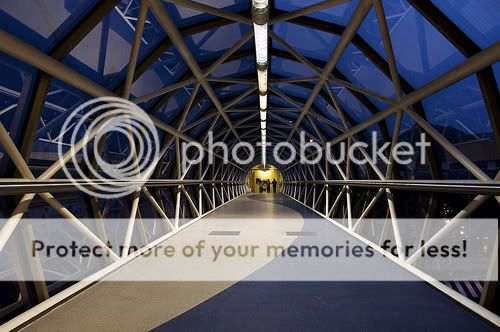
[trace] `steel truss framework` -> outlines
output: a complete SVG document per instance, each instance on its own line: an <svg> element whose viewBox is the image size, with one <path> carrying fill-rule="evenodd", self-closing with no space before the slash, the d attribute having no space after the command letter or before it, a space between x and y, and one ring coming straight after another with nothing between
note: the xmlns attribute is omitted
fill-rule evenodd
<svg viewBox="0 0 500 332"><path fill-rule="evenodd" d="M53 79L57 79L92 97L120 96L140 105L147 105L156 126L163 135L162 155L153 177L134 194L119 203L127 208L128 222L124 244L127 248L138 231L146 247L154 242L141 225L141 215L155 216L161 222L162 232L157 239L179 231L183 218L196 220L245 192L245 176L249 168L234 163L224 164L218 154L211 166L206 156L200 165L190 165L186 173L181 171L180 142L199 142L207 148L208 132L217 131L215 138L233 145L242 141L259 142L256 75L228 76L222 77L211 75L225 63L254 56L254 51L243 47L254 38L251 30L216 58L199 62L185 41L188 36L233 24L252 25L249 11L231 12L188 0L130 0L121 12L134 31L126 74L113 88L105 87L68 66L63 60L108 13L119 8L119 0L101 2L94 6L65 37L45 53L17 37L0 30L0 51L37 69L38 73L28 87L32 92L23 102L30 110L23 123L24 138L0 124L0 142L8 158L1 161L5 165L12 163L16 172L4 171L0 193L5 199L2 209L9 218L0 230L0 251L5 247L17 227L30 227L21 223L32 205L41 205L67 219L87 238L97 244L105 246L106 235L102 223L112 203L79 194L74 185L60 178L61 164L35 165L30 162L33 146L44 129L42 115ZM420 216L426 218L441 217L440 208L452 199L458 199L460 206L451 219L425 246L431 245L453 230L458 221L482 210L481 214L495 217L500 201L500 172L489 174L427 121L422 100L474 74L478 79L498 151L500 146L500 129L499 96L492 67L500 58L500 42L483 49L476 44L431 2L410 0L410 4L453 44L468 59L416 89L399 73L382 0L360 0L346 27L306 16L349 1L328 0L288 13L271 7L270 26L287 22L311 29L336 35L340 38L327 62L303 55L271 28L268 37L279 46L270 48L270 58L280 58L300 63L312 72L312 76L290 78L270 72L270 95L282 101L269 104L268 141L274 144L284 141L290 142L299 149L299 131L304 130L308 138L321 143L324 150L327 141L337 148L343 142L349 146L366 138L364 132L373 126L377 126L383 140L395 145L399 141L403 118L407 116L434 146L428 151L428 170L433 180L409 180L402 177L392 155L388 155L390 162L385 169L370 161L364 168L347 162L332 166L324 157L314 165L303 165L296 160L286 167L276 164L284 174L283 192L357 236L370 216L387 217L387 231L392 231L399 250L398 261L411 266L418 258L419 251L410 257L404 256L397 218L415 216L410 208L402 212L403 207L420 194ZM351 42L392 82L395 98L389 98L351 82L336 67ZM188 69L170 85L141 96L131 95L132 86L171 49L175 49ZM20 300L1 310L4 315L43 301L57 291L42 283L31 285L19 283ZM371 9L375 11L386 59L382 58L357 32ZM209 14L211 18L200 24L178 29L165 2ZM475 179L452 184L444 180L437 154L437 146ZM372 115L358 123L346 108L340 105L333 86L348 90ZM143 57L139 56L149 12L167 35ZM76 212L71 210L71 202L57 195L62 192L75 194L74 199L83 202L97 222L97 234L84 226ZM183 88L190 96L175 119L166 121L155 115ZM278 88L279 83L309 89L308 97L304 99ZM480 305L490 306L495 285L486 283ZM227 87L246 87L243 92L223 98L216 92ZM195 106L206 101L210 106L193 120L188 119ZM328 117L317 101L320 97L328 104L329 112L335 112L340 124ZM127 249L121 257L111 251L114 261L127 261ZM41 264L30 271L15 271L19 273L42 273ZM395 116L394 127L389 131L386 120ZM376 106L374 98L388 105L384 110ZM269 148L267 159L272 164L274 159ZM356 152L366 157L368 152L361 148ZM289 158L288 151L282 150L279 156ZM83 148L89 141L80 141L78 147ZM70 159L72 152L67 152L65 162ZM469 301L472 308L480 311L473 302ZM258 148L255 161L260 159Z"/></svg>

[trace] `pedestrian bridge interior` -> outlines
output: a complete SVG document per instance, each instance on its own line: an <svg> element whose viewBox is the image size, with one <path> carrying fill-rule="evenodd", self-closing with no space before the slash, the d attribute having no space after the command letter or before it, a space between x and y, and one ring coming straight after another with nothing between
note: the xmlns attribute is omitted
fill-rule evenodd
<svg viewBox="0 0 500 332"><path fill-rule="evenodd" d="M500 3L496 0L279 0L194 0L18 0L0 2L0 275L25 274L47 277L37 281L0 281L0 330L236 330L498 330L498 292L495 281L443 282L428 279L416 282L261 282L240 280L223 282L112 282L113 276L128 271L152 271L163 267L143 265L130 254L113 253L117 268L102 275L102 281L50 281L50 273L64 275L43 258L28 268L16 266L16 259L2 255L22 255L27 250L18 244L36 235L36 225L25 221L31 218L66 218L85 239L106 245L106 219L128 219L122 230L126 244L138 240L142 251L195 233L230 232L224 239L247 234L271 236L304 229L319 217L331 236L348 235L353 243L369 243L378 249L382 267L397 264L402 274L412 273L413 256L383 254L378 239L385 233L402 242L397 222L405 218L438 219L435 237L454 228L455 220L466 218L498 218L500 211ZM58 157L58 146L72 147L69 134L60 131L70 112L90 99L104 96L122 97L141 107L152 118L160 141L160 157L150 178L135 193L118 198L93 197L68 181ZM303 164L285 148L274 155L272 148L283 141L300 150L302 132L307 142L333 146L334 153L340 153L341 144L367 143L354 154L361 159L383 143L416 142L422 138L431 146L409 164L369 162L361 165L346 160L334 166L324 156L315 163ZM194 141L207 148L209 135L231 147L241 142L269 144L256 150L252 163L239 164L234 156L225 164L218 153L213 164L206 155L199 164L181 170L180 144ZM130 143L118 136L100 143L99 155L116 164L130 155ZM238 218L272 218L274 222L263 226L238 222ZM267 27L264 50L257 41L262 31L253 26ZM383 229L369 226L371 218L385 219ZM93 217L95 225L87 228L81 220ZM220 223L203 222L212 218L221 218ZM248 154L240 149L240 159Z"/></svg>

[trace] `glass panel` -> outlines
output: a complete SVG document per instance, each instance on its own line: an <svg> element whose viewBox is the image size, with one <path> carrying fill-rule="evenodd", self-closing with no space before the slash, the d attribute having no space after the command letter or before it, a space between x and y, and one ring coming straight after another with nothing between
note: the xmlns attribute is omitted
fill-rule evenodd
<svg viewBox="0 0 500 332"><path fill-rule="evenodd" d="M296 107L292 105L288 102L277 96L273 94L270 94L269 96L268 107L273 104L280 108L286 108L295 109Z"/></svg>
<svg viewBox="0 0 500 332"><path fill-rule="evenodd" d="M361 102L350 93L349 90L341 87L331 86L336 96L340 106L345 113L349 116L357 123L361 122L368 118L372 115Z"/></svg>
<svg viewBox="0 0 500 332"><path fill-rule="evenodd" d="M275 88L275 89L289 96L295 96L300 98L301 99L305 100L310 96L311 90L307 88L299 86L292 84L279 83L271 85ZM300 101L297 102L301 103Z"/></svg>
<svg viewBox="0 0 500 332"><path fill-rule="evenodd" d="M356 47L352 44L349 44L339 61L338 67L343 75L353 84L367 89L385 97L395 98L393 85L390 79L383 73ZM373 98L372 100L381 110L388 105L382 102L377 99Z"/></svg>
<svg viewBox="0 0 500 332"><path fill-rule="evenodd" d="M465 60L464 56L439 32L424 18L415 10L405 0L397 1L384 0L383 2L390 32L399 73L416 88L417 88L437 77Z"/></svg>
<svg viewBox="0 0 500 332"><path fill-rule="evenodd" d="M213 72L211 76L216 77L233 76L233 77L250 75L255 73L256 69L255 68L255 59L252 57L247 57L240 60L236 60L224 63L217 67L217 69Z"/></svg>
<svg viewBox="0 0 500 332"><path fill-rule="evenodd" d="M271 61L272 65L272 73L282 76L289 77L309 77L315 74L310 70L306 66L299 62L281 58L273 56Z"/></svg>
<svg viewBox="0 0 500 332"><path fill-rule="evenodd" d="M184 106L190 98L192 90L192 86L190 86L185 88L177 90L177 91L168 101L164 106L160 108L158 112L155 113L155 117L156 117L167 123L171 122L184 110Z"/></svg>
<svg viewBox="0 0 500 332"><path fill-rule="evenodd" d="M198 119L207 113L210 108L213 108L213 105L211 101L208 97L205 97L198 101L195 105L193 105L188 114L185 123L189 124L190 123L197 120ZM200 93L204 93L202 89L201 88L197 96L200 96Z"/></svg>
<svg viewBox="0 0 500 332"><path fill-rule="evenodd" d="M142 46L140 52L139 59L147 48L153 46L160 38L164 38L166 35L163 29L154 16L151 11L148 11L147 14L143 32L142 37ZM123 19L131 29L135 31L136 22L139 14L140 4L140 0L122 0L115 8L115 10Z"/></svg>
<svg viewBox="0 0 500 332"><path fill-rule="evenodd" d="M489 172L492 166L498 170L500 163L500 156L497 152L495 141L488 115L484 103L480 89L475 74L423 100L424 106L428 121L445 137L469 158L484 170L495 176L494 172ZM457 162L450 157L447 166L451 166Z"/></svg>
<svg viewBox="0 0 500 332"><path fill-rule="evenodd" d="M476 76L473 75L423 100L425 111L427 116L427 120L453 143L460 143L492 139L492 131L490 123Z"/></svg>
<svg viewBox="0 0 500 332"><path fill-rule="evenodd" d="M416 144L421 141L421 130L415 124L412 118L405 114L403 114L402 122L398 142L405 142L410 144L414 149L413 155L401 157L403 161L408 158L411 162L405 165L404 163L397 163L395 169L398 173L400 179L429 179L432 177L430 171L428 154L424 154L425 160L421 158L421 150ZM394 132L394 125L396 121L396 113L386 118L386 121L390 136L392 139Z"/></svg>
<svg viewBox="0 0 500 332"><path fill-rule="evenodd" d="M139 97L159 90L180 80L188 70L187 67L173 47L171 47L160 55L159 59L143 74L132 84L132 95Z"/></svg>
<svg viewBox="0 0 500 332"><path fill-rule="evenodd" d="M273 96L282 100L282 104L286 105L287 108L293 109L297 109L299 107L295 104L302 105L304 104L299 100L300 101L296 101L296 104L292 103L292 101L295 101L294 95L290 94L291 93L286 93L286 91L279 91L279 90L277 91L282 93L280 94L287 96L291 99L290 101L284 98L283 98L277 94L273 93L275 92L270 92L269 96Z"/></svg>
<svg viewBox="0 0 500 332"><path fill-rule="evenodd" d="M317 135L308 119L304 118L301 123L300 127L298 129L299 134L303 131L305 134L305 140L310 142L317 141ZM306 152L309 151L306 148Z"/></svg>
<svg viewBox="0 0 500 332"><path fill-rule="evenodd" d="M405 131L410 130L414 127L415 123L411 117L404 113L402 119L401 123L400 134L401 136ZM385 119L385 121L389 134L391 138L393 137L395 122L396 124L396 114L393 114Z"/></svg>
<svg viewBox="0 0 500 332"><path fill-rule="evenodd" d="M288 23L280 23L273 26L273 30L296 51L300 54L304 56L325 61L327 62L334 50L339 38L339 36L294 24ZM273 47L278 49L285 50L279 43L273 41Z"/></svg>
<svg viewBox="0 0 500 332"><path fill-rule="evenodd" d="M7 1L0 1L0 28L44 51L48 50L59 40L68 33L71 29L97 2L96 0L74 0L70 1L62 0L9 0Z"/></svg>
<svg viewBox="0 0 500 332"><path fill-rule="evenodd" d="M252 85L246 84L231 84L231 85L221 88L215 89L216 94L218 97L223 99L236 94L240 94L246 91L252 87ZM231 99L233 98L228 98Z"/></svg>
<svg viewBox="0 0 500 332"><path fill-rule="evenodd" d="M128 26L126 22L116 11L113 11L100 23L71 51L70 55L64 59L64 63L72 67L81 73L103 84L107 81L108 83L113 79L109 75L119 72L128 64L131 46L135 32ZM115 51L120 49L120 53Z"/></svg>
<svg viewBox="0 0 500 332"><path fill-rule="evenodd" d="M196 59L199 61L203 61L210 58L214 58L217 54L221 54L240 40L250 30L250 26L235 23L195 34L187 38L186 39L187 43ZM240 50L248 49L253 46L253 40L249 40L245 45L240 48Z"/></svg>
<svg viewBox="0 0 500 332"><path fill-rule="evenodd" d="M23 109L18 106L27 96L27 90L31 81L32 69L31 70L23 64L17 63L17 60L9 61L11 59L3 56L0 59L0 121L9 132L13 130L12 126L17 113L23 113Z"/></svg>
<svg viewBox="0 0 500 332"><path fill-rule="evenodd" d="M258 101L257 96L258 96L257 93L253 93L246 97L241 100L237 103L230 107L233 109L235 109L247 107L251 105L252 106L256 106Z"/></svg>
<svg viewBox="0 0 500 332"><path fill-rule="evenodd" d="M165 3L169 13L178 27L183 27L196 24L205 21L216 18L214 16L189 8L180 5L176 5ZM222 9L225 11L229 11L236 12L245 10L250 8L250 1L244 0L220 0L216 1L202 0L204 1L199 0L195 2L197 2L205 4L215 8Z"/></svg>
<svg viewBox="0 0 500 332"><path fill-rule="evenodd" d="M362 23L358 30L358 34L373 48L385 59L387 59L382 41L381 33L380 30L375 10L376 9L372 8ZM387 18L387 12L386 14L386 18L388 21L391 19Z"/></svg>
<svg viewBox="0 0 500 332"><path fill-rule="evenodd" d="M205 132L214 120L215 118L213 117L208 119L207 119L203 122L199 124L195 127L186 133L189 135L194 138L198 137L201 134Z"/></svg>
<svg viewBox="0 0 500 332"><path fill-rule="evenodd" d="M124 79L130 57L131 46L135 35L135 26L137 22L135 18L136 12L126 8L121 9L117 7L108 14L65 58L63 62L79 72L105 86L113 86L114 81ZM145 25L145 35L142 39L141 46L139 50L139 59L142 59L165 35L152 15L149 12L147 18Z"/></svg>
<svg viewBox="0 0 500 332"><path fill-rule="evenodd" d="M69 139L65 141L66 136L61 134L61 128L72 110L81 105L88 97L79 91L74 89L59 81L53 80L50 85L42 113L34 144L31 152L30 159L45 160L55 161L57 158L57 148L59 144L69 144Z"/></svg>
<svg viewBox="0 0 500 332"><path fill-rule="evenodd" d="M24 126L26 123L28 114L27 109L29 104L25 101L31 96L35 74L35 69L8 56L0 54L0 122L8 132L12 139L19 147L24 135ZM7 157L4 147L0 143L0 174L5 177L5 172L7 172L8 176L12 176L14 170L9 168L6 161Z"/></svg>
<svg viewBox="0 0 500 332"><path fill-rule="evenodd" d="M319 110L321 115L322 115L339 126L339 127L343 128L343 125L341 121L340 116L334 107L322 97L320 96L319 96L315 99L314 104Z"/></svg>
<svg viewBox="0 0 500 332"><path fill-rule="evenodd" d="M463 31L483 49L497 42L500 34L500 2L496 0L432 0L433 3L446 15Z"/></svg>
<svg viewBox="0 0 500 332"><path fill-rule="evenodd" d="M288 123L291 124L297 119L298 113L294 112L287 112L283 111L285 112L273 112L273 114L275 114L281 117L281 118L288 119ZM274 121L279 121L277 120L276 120L271 116L270 115L268 119ZM282 124L284 124L280 121L276 123Z"/></svg>
<svg viewBox="0 0 500 332"><path fill-rule="evenodd" d="M500 63L497 62L497 63L493 65L493 70L495 75L497 86L498 87L500 87Z"/></svg>
<svg viewBox="0 0 500 332"><path fill-rule="evenodd" d="M359 2L358 0L354 0L346 3L331 7L318 12L311 13L306 16L346 26L348 22ZM313 5L317 3L322 2L321 0L282 0L280 1L276 1L275 5L277 9L280 9L286 11L292 11Z"/></svg>
<svg viewBox="0 0 500 332"><path fill-rule="evenodd" d="M311 115L315 122L317 127L321 130L319 131L322 132L325 138L325 139L329 140L333 139L336 135L336 131L328 124L322 120L317 117L313 115Z"/></svg>

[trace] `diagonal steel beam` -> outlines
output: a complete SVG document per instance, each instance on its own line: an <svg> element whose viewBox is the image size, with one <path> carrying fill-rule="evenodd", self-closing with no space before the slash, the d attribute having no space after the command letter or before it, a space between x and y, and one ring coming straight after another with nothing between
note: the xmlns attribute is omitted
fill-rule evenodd
<svg viewBox="0 0 500 332"><path fill-rule="evenodd" d="M77 25L61 41L56 44L52 50L47 53L56 60L62 60L75 47L80 43L83 39L115 6L120 1L116 0L110 0L99 3L85 15ZM20 152L24 159L28 161L31 150L36 138L36 134L40 121L46 98L51 82L51 77L45 73L40 73L33 87L33 96L29 105L30 110L26 124L23 130L24 136L21 146Z"/></svg>
<svg viewBox="0 0 500 332"><path fill-rule="evenodd" d="M277 89L270 87L269 86L269 91L284 100L290 104L294 106L301 111L303 111L303 107L305 106L299 104L297 101L290 97L286 94L282 92Z"/></svg>
<svg viewBox="0 0 500 332"><path fill-rule="evenodd" d="M116 96L115 94L94 82L72 69L48 56L37 49L3 31L0 31L0 51L10 55L35 67L45 72L50 75L59 79L95 97ZM172 135L177 136L186 141L191 142L197 142L197 141L171 126L156 118L151 118L156 126ZM45 175L52 174L63 165L57 162L44 172Z"/></svg>
<svg viewBox="0 0 500 332"><path fill-rule="evenodd" d="M170 3L199 11L205 13L235 21L241 23L251 25L252 23L251 19L247 17L231 12L226 11L210 6L204 4L199 2L188 0L162 0L162 1Z"/></svg>
<svg viewBox="0 0 500 332"><path fill-rule="evenodd" d="M208 76L214 71L223 63L228 59L249 40L253 37L253 31L249 31L242 39L237 42L221 56L216 60L210 64L208 68L204 70L204 75L209 81ZM197 79L193 78L188 78L184 80L168 86L164 88L146 95L140 97L133 100L134 103L140 103L168 93L185 86L193 83Z"/></svg>
<svg viewBox="0 0 500 332"><path fill-rule="evenodd" d="M430 1L424 1L408 0L411 6L417 10L421 14L466 57L470 57L480 52L481 48L447 16L434 4ZM488 114L495 140L498 152L500 152L500 111L500 97L497 85L495 83L495 78L492 67L487 67L476 73L479 84Z"/></svg>
<svg viewBox="0 0 500 332"><path fill-rule="evenodd" d="M200 124L217 115L219 113L209 113L201 117L197 120L191 123L187 126L183 128L182 127L182 132L185 132L190 130L196 127Z"/></svg>
<svg viewBox="0 0 500 332"><path fill-rule="evenodd" d="M212 82L224 83L241 84L254 84L258 83L256 79L250 79L230 77L207 77L207 81Z"/></svg>
<svg viewBox="0 0 500 332"><path fill-rule="evenodd" d="M172 92L196 82L196 78L189 78L167 86L166 87L143 96L133 99L132 102L139 104L157 97L165 95L171 92Z"/></svg>
<svg viewBox="0 0 500 332"><path fill-rule="evenodd" d="M236 98L232 100L224 105L223 104L224 111L236 104L254 92L257 88L256 86L255 86L248 89L242 93Z"/></svg>
<svg viewBox="0 0 500 332"><path fill-rule="evenodd" d="M269 83L289 83L308 82L317 80L317 78L316 76L312 76L311 77L307 77L287 78L271 78L269 81Z"/></svg>
<svg viewBox="0 0 500 332"><path fill-rule="evenodd" d="M315 66L305 57L300 54L294 49L284 40L277 34L271 30L269 32L269 36L275 41L283 47L287 51L291 54L298 60L311 70L316 76L315 79L318 79L321 75L321 71Z"/></svg>
<svg viewBox="0 0 500 332"><path fill-rule="evenodd" d="M172 43L168 36L159 42L157 46L152 49L138 64L134 74L134 81L136 80L150 68L158 59L172 44ZM179 30L183 36L188 36L220 27L226 26L233 23L232 21L224 18L218 18L210 20L195 25L186 27ZM122 80L117 86L115 90L116 93L120 93L122 88L123 82Z"/></svg>
<svg viewBox="0 0 500 332"><path fill-rule="evenodd" d="M329 142L333 145L336 144L354 135L384 119L394 113L399 109L408 107L437 92L455 83L460 80L481 70L500 60L500 41L495 44L448 71L437 78L418 89L404 96L381 112L376 114L363 122L356 125ZM469 169L478 169L473 163L467 166ZM472 171L481 177L483 172L479 171ZM297 163L288 167L291 168Z"/></svg>
<svg viewBox="0 0 500 332"><path fill-rule="evenodd" d="M228 59L242 47L243 47L245 43L249 41L254 35L254 31L252 29L246 34L230 48L221 56L206 69L204 73L205 77L209 76L214 70Z"/></svg>
<svg viewBox="0 0 500 332"><path fill-rule="evenodd" d="M238 134L235 129L226 113L224 111L223 107L209 83L207 81L201 69L188 48L182 36L172 20L171 19L162 3L158 0L150 0L150 8L160 24L169 35L174 45L176 46L177 50L202 86L206 93L212 101L218 111L231 129L235 137L239 138Z"/></svg>
<svg viewBox="0 0 500 332"><path fill-rule="evenodd" d="M67 209L60 203L49 192L37 193L42 199L59 213L74 227L91 241L100 246L108 253L113 260L117 260L118 256L100 239L93 233ZM4 126L0 122L0 142L22 176L26 179L35 180L34 176L30 169L13 142ZM22 197L20 202L10 217L5 223L0 230L0 253L24 214L30 203L36 194L30 193Z"/></svg>
<svg viewBox="0 0 500 332"><path fill-rule="evenodd" d="M359 27L371 8L371 1L365 0L361 0L352 17L349 23L342 34L333 53L322 72L320 78L313 88L312 92L305 105L288 137L287 141L289 141L300 125L305 115L313 103L323 85L328 79L334 69L345 49L356 33Z"/></svg>
<svg viewBox="0 0 500 332"><path fill-rule="evenodd" d="M323 1L294 11L286 13L281 14L270 19L270 24L274 24L286 21L315 12L319 11L335 6L345 3L351 0L326 0L328 1Z"/></svg>
<svg viewBox="0 0 500 332"><path fill-rule="evenodd" d="M381 56L357 33L352 39L352 43L378 68L388 77L390 77L390 71L389 66L385 59ZM302 26L331 34L342 35L345 29L343 26L328 22L308 17L297 17L289 22ZM405 93L409 93L415 90L410 83L400 76L401 86ZM414 107L418 105L419 110L418 111L420 115L423 115L423 107L417 103ZM318 62L317 66L321 66Z"/></svg>
<svg viewBox="0 0 500 332"><path fill-rule="evenodd" d="M377 97L370 92L353 86L341 72L335 69L333 74L343 79L340 80L333 76L331 76L330 80L338 84L339 82L344 80L344 87L346 87L351 90L351 94L373 114L379 112L378 108L364 95L370 95L375 98ZM431 173L433 178L440 178L439 168L436 161L434 150L432 146L427 153ZM379 125L383 138L388 141L390 140L387 128L384 122L380 122ZM425 118L422 103L419 101L412 106L421 117ZM273 50L274 55L290 59L294 59L290 54L277 50ZM406 83L401 76L397 77L405 88L405 94L415 90ZM345 113L340 115L344 117L345 126L348 123L353 124L356 122ZM326 65L315 59L308 59L309 62L318 67L323 67ZM319 93L326 101L333 97L333 92L328 91L330 98L327 97L322 89ZM314 87L309 84L304 82L300 82L295 84L311 89ZM388 63L387 68L388 73L384 73L390 77L390 71ZM328 84L324 84L326 88L331 90L331 88ZM339 112L339 106L335 104L335 109ZM390 100L389 104L393 104L393 100Z"/></svg>

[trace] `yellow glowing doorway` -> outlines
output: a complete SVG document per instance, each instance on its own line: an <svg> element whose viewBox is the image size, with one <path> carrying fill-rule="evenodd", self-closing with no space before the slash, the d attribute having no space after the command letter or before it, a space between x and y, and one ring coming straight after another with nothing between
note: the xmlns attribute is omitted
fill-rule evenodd
<svg viewBox="0 0 500 332"><path fill-rule="evenodd" d="M281 191L283 183L283 179L281 174L277 168L271 165L267 165L264 169L263 165L259 165L252 168L249 173L246 180L247 189L253 193L277 193Z"/></svg>

